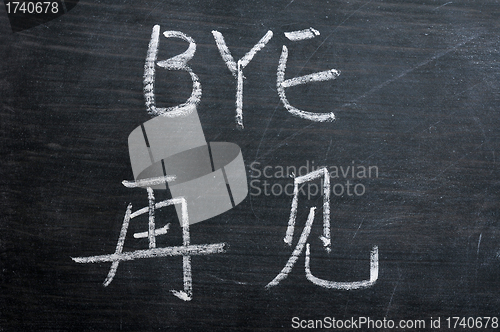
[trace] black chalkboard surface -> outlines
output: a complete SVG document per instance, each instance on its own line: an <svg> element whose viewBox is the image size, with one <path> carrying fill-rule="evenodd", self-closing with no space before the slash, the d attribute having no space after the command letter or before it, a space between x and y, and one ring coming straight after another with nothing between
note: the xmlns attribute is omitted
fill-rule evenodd
<svg viewBox="0 0 500 332"><path fill-rule="evenodd" d="M26 30L13 32L5 7L0 10L1 193L0 242L1 256L0 331L247 331L318 329L371 330L437 330L492 331L500 328L500 165L499 3L492 1L348 1L342 0L228 1L139 1L81 0L64 14ZM140 146L134 152L152 156L157 133L169 149L193 143L194 137L180 125L154 132L145 124L172 111L195 107L205 141L234 143L230 161L240 150L243 164L234 168L217 166L215 145L207 144L189 156L203 156L218 185L196 184L189 187L197 198L205 188L221 190L228 205L211 217L189 225L190 249L186 249L186 228L175 207L149 208L148 190L123 186L123 179L133 186L136 175L131 163L130 134L137 128ZM150 190L157 203L177 195L172 185L169 190ZM144 209L123 232L129 204L131 213ZM191 100L195 81L203 93ZM180 172L198 163L194 161L177 167ZM90 262L88 257L108 257L108 261ZM208 215L214 205L207 205L198 213ZM156 222L152 229L150 211Z"/></svg>

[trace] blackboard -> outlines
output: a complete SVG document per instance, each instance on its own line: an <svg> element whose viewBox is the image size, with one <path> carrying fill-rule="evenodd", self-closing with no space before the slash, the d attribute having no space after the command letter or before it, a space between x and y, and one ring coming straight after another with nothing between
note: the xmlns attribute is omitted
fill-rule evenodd
<svg viewBox="0 0 500 332"><path fill-rule="evenodd" d="M1 254L0 331L257 331L339 327L339 321L351 330L390 330L389 321L422 331L443 329L496 330L499 315L500 235L500 177L499 160L500 127L499 4L493 1L456 1L438 0L404 1L287 0L269 1L137 1L81 0L63 15L30 28L13 32L6 10L0 8L1 92L0 244ZM195 40L197 50L188 65L199 79L203 93L196 109L207 141L236 143L242 151L249 191L244 200L225 213L190 226L191 244L225 243L225 252L192 257L192 300L183 302L170 291L183 288L183 259L178 256L121 261L111 284L102 286L112 263L79 264L71 258L114 254L128 203L134 210L148 206L147 190L122 186L122 180L134 181L127 139L133 130L154 117L148 113L143 91L145 63L152 32L156 24L163 31L179 31ZM323 195L311 186L299 197L295 229L290 247L284 241L291 209L294 179L324 165L330 173L331 251L325 251L322 236ZM265 287L283 270L293 253L312 207L317 211L307 241L310 248L310 268L315 277L340 283L370 279L371 253L378 248L378 277L367 287L349 290L323 287L307 279L304 247L286 278L273 287ZM334 79L286 87L287 101L297 109L319 114L334 113L335 121L318 122L295 115L284 106L277 89L277 75L284 44L288 51L285 79L335 69L340 74ZM156 67L156 105L169 108L186 102L192 92L192 80L186 72ZM273 36L243 69L243 129L235 121L237 81L221 56L212 31L221 33L235 61L241 59L270 30ZM170 223L169 233L156 238L158 248L182 245L182 229L172 206L156 213L157 223ZM148 230L148 218L131 220L123 252L148 249L148 238L136 239L131 234ZM157 60L165 60L186 51L186 40L161 36ZM307 30L310 38L292 41L284 33ZM359 167L372 167L370 176L358 176ZM374 325L347 326L364 318ZM168 198L166 191L154 191L158 200Z"/></svg>

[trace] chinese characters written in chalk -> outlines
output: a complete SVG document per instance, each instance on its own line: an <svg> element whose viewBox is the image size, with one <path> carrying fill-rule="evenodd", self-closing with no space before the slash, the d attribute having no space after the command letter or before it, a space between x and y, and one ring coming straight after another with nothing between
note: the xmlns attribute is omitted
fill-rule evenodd
<svg viewBox="0 0 500 332"><path fill-rule="evenodd" d="M151 187L163 183L174 180L173 176L161 177L135 181L122 181L127 188L147 187L149 205L132 213L132 204L128 205L122 225L115 252L112 254L86 257L81 257L71 258L78 263L89 263L112 262L109 272L103 284L107 286L111 283L117 271L118 266L121 261L129 261L137 259L162 257L169 256L183 256L183 275L184 289L180 291L176 290L171 290L174 295L185 301L190 301L192 297L191 255L204 255L224 252L225 243L194 245L190 245L190 239L189 220L186 200L182 197L178 197L158 202L155 203L154 193ZM155 225L155 210L180 203L182 212L181 223L183 235L183 242L182 246L176 246L160 248L156 248L156 236L167 233L168 227L164 227L157 229ZM149 243L149 249L138 250L130 252L123 252L123 248L130 220L146 213L149 214L148 231L134 234L134 238L148 237Z"/></svg>
<svg viewBox="0 0 500 332"><path fill-rule="evenodd" d="M306 246L305 261L305 271L307 279L313 283L324 288L350 290L370 287L375 283L378 278L378 247L374 246L370 255L370 277L368 280L349 282L338 282L321 279L313 275L310 268L310 244L307 242L315 216L316 207L311 207L306 223L295 248L285 266L277 276L270 282L266 286L268 289L279 284L279 282L286 278ZM294 193L287 230L284 238L284 242L291 246L293 237L297 212L300 187L307 182L317 179L323 179L323 235L320 237L327 252L331 252L330 221L330 175L326 167L324 167L294 179Z"/></svg>

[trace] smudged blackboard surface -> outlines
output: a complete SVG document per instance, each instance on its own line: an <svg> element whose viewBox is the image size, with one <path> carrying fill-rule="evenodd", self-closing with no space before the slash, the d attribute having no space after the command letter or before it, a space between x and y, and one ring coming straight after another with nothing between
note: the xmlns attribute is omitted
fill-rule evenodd
<svg viewBox="0 0 500 332"><path fill-rule="evenodd" d="M500 260L500 181L499 156L500 129L499 5L495 2L469 1L151 1L81 1L67 14L31 29L12 33L6 13L0 13L1 91L0 245L1 255L0 329L7 331L62 331L245 330L292 329L292 317L307 319L370 317L374 319L425 319L429 330L429 318L498 316ZM184 303L169 292L182 287L182 260L178 257L122 262L111 285L102 287L110 264L76 264L71 257L113 253L128 202L139 208L147 205L145 190L125 188L120 181L133 178L126 141L130 132L148 119L142 90L145 58L152 28L156 23L164 30L179 30L196 40L197 52L189 64L199 77L204 91L198 111L207 141L232 141L241 147L249 179L285 186L294 179L274 176L279 166L371 166L378 166L378 177L351 180L366 187L364 195L332 196L332 253L322 251L320 222L316 221L310 236L312 270L318 278L340 281L368 279L370 249L378 245L380 269L378 282L371 288L351 291L327 290L306 280L302 254L287 279L267 291L265 287L283 268L293 249L283 243L292 198L284 194L252 195L231 211L191 227L191 243L227 243L225 254L193 257L193 301ZM287 78L335 68L342 73L336 80L288 88L288 100L297 108L315 112L335 112L336 121L321 124L292 116L283 106L276 91L276 71L283 44L289 48ZM221 31L235 59L240 59L270 29L275 35L244 69L244 130L235 128L235 81L218 52L211 30ZM191 92L191 80L185 72L163 71L156 76L157 104L172 106L185 102ZM158 246L180 245L181 233L173 209L157 214L174 225L169 235L157 238ZM162 39L158 58L165 59L185 51L186 42ZM299 201L297 240L311 206L321 206L318 195ZM292 43L282 33L312 27L322 33L314 39ZM148 239L125 241L125 250L146 249ZM146 221L131 224L129 233L147 230ZM268 166L269 179L250 168L261 170ZM331 184L346 182L342 175Z"/></svg>

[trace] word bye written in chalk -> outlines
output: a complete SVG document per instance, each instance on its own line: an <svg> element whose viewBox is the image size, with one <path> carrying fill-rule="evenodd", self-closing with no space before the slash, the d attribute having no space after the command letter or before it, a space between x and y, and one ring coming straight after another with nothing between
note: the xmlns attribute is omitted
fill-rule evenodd
<svg viewBox="0 0 500 332"><path fill-rule="evenodd" d="M187 64L194 57L196 50L196 44L193 38L179 31L166 31L162 34L167 38L179 38L189 43L187 51L166 60L157 61L157 56L160 39L160 26L156 24L153 28L147 54L144 76L144 96L147 109L150 114L171 117L185 115L193 109L185 106L198 104L201 100L202 92L201 84L198 77ZM280 100L291 114L311 121L322 122L330 122L336 119L333 112L327 113L317 113L299 109L291 105L287 98L285 89L299 85L316 82L333 80L340 75L340 71L334 69L318 72L289 79L285 79L286 67L288 56L288 48L283 44L277 70L276 87ZM187 71L191 77L193 86L191 95L185 103L174 107L162 108L156 106L154 89L155 83L155 65L168 70L180 70ZM274 35L270 29L241 59L235 61L221 33L214 30L212 33L221 56L227 67L236 80L236 124L239 129L243 129L243 88L244 78L243 71L257 53L264 48ZM311 28L303 30L284 33L286 38L294 42L315 38L320 35L319 31Z"/></svg>

